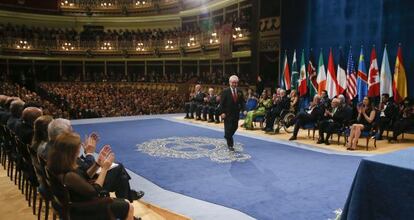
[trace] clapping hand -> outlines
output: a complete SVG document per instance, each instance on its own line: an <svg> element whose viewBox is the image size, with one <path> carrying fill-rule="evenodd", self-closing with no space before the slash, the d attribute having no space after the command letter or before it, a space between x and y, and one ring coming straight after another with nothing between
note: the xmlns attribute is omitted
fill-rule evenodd
<svg viewBox="0 0 414 220"><path fill-rule="evenodd" d="M101 150L98 156L97 163L101 166L104 162L105 160L112 151L111 152L111 148L110 145L105 145Z"/></svg>
<svg viewBox="0 0 414 220"><path fill-rule="evenodd" d="M86 153L94 153L96 149L97 142L99 141L99 136L94 132L89 135L90 136L85 136L84 149Z"/></svg>
<svg viewBox="0 0 414 220"><path fill-rule="evenodd" d="M115 159L115 157L113 153L110 153L106 158L103 163L102 166L103 169L107 169L108 170L111 166Z"/></svg>

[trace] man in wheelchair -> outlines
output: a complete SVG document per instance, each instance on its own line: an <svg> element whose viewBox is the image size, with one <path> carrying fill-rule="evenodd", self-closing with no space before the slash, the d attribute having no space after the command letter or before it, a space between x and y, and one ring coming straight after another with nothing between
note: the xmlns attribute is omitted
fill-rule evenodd
<svg viewBox="0 0 414 220"><path fill-rule="evenodd" d="M277 94L272 97L273 104L271 108L268 111L266 115L266 126L264 129L265 132L273 132L274 130L274 124L276 120L277 122L284 117L285 114L289 112L290 104L290 100L287 96L286 91L280 88L279 93L279 97ZM277 133L279 129L279 125L276 129Z"/></svg>

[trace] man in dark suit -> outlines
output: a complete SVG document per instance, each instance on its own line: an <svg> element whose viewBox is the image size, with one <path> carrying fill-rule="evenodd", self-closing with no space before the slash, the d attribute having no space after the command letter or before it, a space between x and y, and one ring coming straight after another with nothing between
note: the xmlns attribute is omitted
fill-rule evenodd
<svg viewBox="0 0 414 220"><path fill-rule="evenodd" d="M347 112L347 109L345 105L341 104L341 100L338 98L334 98L331 103L331 110L326 109L324 113L324 120L322 120L319 124L319 138L316 144L320 144L324 143L328 146L330 144L329 140L332 134L336 131L341 128L346 120L350 118L348 115L352 115ZM324 133L326 133L326 138L324 137Z"/></svg>
<svg viewBox="0 0 414 220"><path fill-rule="evenodd" d="M266 116L266 126L264 130L267 132L270 132L274 130L273 126L276 119L280 120L280 117L283 110L288 111L290 107L290 99L288 98L285 90L281 89L279 93L280 93L280 97L278 97L274 98L272 107L268 112Z"/></svg>
<svg viewBox="0 0 414 220"><path fill-rule="evenodd" d="M384 130L389 129L393 127L393 124L398 116L398 109L396 105L394 104L393 100L389 98L389 94L382 94L381 102L377 110L380 112L380 119L377 126L379 127L378 132L375 136L376 140L381 140L383 139L382 135L383 135Z"/></svg>
<svg viewBox="0 0 414 220"><path fill-rule="evenodd" d="M207 95L200 90L202 89L200 84L198 84L195 86L195 90L194 94L192 94L190 98L190 102L185 103L185 110L186 114L185 118L187 119L188 118L193 119L194 117L194 113L196 110L196 116L198 120L201 120L201 114L202 106L204 102L204 100L205 96Z"/></svg>
<svg viewBox="0 0 414 220"><path fill-rule="evenodd" d="M21 122L16 125L16 134L23 143L27 145L30 145L32 141L34 129L34 122L38 117L42 116L43 113L41 109L34 107L28 107L23 110Z"/></svg>
<svg viewBox="0 0 414 220"><path fill-rule="evenodd" d="M309 105L307 109L306 108L304 112L299 112L295 118L292 120L295 122L293 134L291 138L289 139L290 141L295 140L297 139L297 135L300 128L301 127L308 123L317 123L318 121L321 117L323 113L323 109L324 109L321 105L321 99L319 95L315 95L312 102Z"/></svg>
<svg viewBox="0 0 414 220"><path fill-rule="evenodd" d="M21 100L15 100L10 104L10 108L11 116L8 118L7 123L7 127L12 131L15 133L16 133L16 127L20 120L25 103Z"/></svg>
<svg viewBox="0 0 414 220"><path fill-rule="evenodd" d="M230 87L223 90L221 97L220 105L221 109L221 116L224 121L224 130L225 134L224 136L227 142L228 147L230 151L234 151L234 145L233 136L236 131L238 127L238 123L240 111L244 111L245 107L245 101L242 92L237 88L239 80L236 75L232 75L229 80Z"/></svg>
<svg viewBox="0 0 414 220"><path fill-rule="evenodd" d="M208 95L204 98L205 102L205 104L203 107L203 116L202 120L205 121L207 121L207 114L208 116L208 122L214 122L214 113L217 106L217 99L215 94L214 96L214 90L213 88L209 88Z"/></svg>

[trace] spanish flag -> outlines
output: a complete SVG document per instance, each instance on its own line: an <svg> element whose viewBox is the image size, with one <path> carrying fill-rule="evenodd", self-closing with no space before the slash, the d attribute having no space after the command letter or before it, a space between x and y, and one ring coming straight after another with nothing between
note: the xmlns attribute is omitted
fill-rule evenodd
<svg viewBox="0 0 414 220"><path fill-rule="evenodd" d="M402 101L408 96L407 85L407 80L402 58L402 51L401 46L399 46L396 59L394 76L393 83L393 87L394 99L396 103L400 103Z"/></svg>

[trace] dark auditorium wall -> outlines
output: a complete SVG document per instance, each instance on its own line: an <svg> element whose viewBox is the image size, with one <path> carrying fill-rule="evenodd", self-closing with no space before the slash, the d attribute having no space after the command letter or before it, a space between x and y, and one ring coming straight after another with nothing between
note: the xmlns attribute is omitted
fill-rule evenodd
<svg viewBox="0 0 414 220"><path fill-rule="evenodd" d="M22 8L29 9L29 8L38 10L53 11L57 11L58 9L58 0L19 0L0 0L0 7L18 8Z"/></svg>
<svg viewBox="0 0 414 220"><path fill-rule="evenodd" d="M346 58L351 44L355 63L357 64L361 46L364 46L365 61L368 72L371 49L375 43L377 50L378 63L379 69L381 65L384 45L387 44L387 50L390 62L391 71L394 72L394 67L398 44L401 43L403 51L403 60L408 80L409 93L410 97L414 97L414 52L414 34L414 1L410 0L294 0L283 0L281 14L281 59L283 59L285 50L288 51L289 65L292 61L293 48L299 52L305 49L306 60L308 57L309 49L314 47L314 54L317 62L320 48L323 48L325 66L327 66L328 53L330 46L334 51L335 63L337 63L338 57L338 48L343 47ZM301 60L298 54L298 63Z"/></svg>

